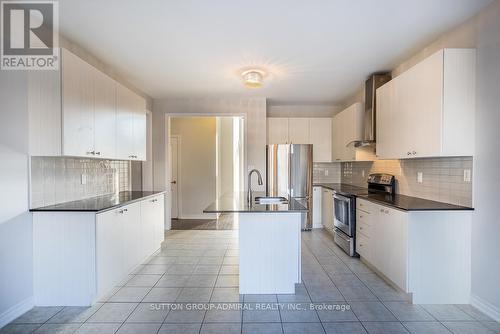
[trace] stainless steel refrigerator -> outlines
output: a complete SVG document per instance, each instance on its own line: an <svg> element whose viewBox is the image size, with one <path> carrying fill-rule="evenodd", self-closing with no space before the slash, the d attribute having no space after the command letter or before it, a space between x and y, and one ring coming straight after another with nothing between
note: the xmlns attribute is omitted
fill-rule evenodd
<svg viewBox="0 0 500 334"><path fill-rule="evenodd" d="M306 205L309 210L304 216L302 222L302 229L308 230L312 228L312 207L313 173L313 145L309 144L273 144L267 146L266 153L267 167L266 171L267 179L266 191L268 196L280 196L288 198L291 197Z"/></svg>

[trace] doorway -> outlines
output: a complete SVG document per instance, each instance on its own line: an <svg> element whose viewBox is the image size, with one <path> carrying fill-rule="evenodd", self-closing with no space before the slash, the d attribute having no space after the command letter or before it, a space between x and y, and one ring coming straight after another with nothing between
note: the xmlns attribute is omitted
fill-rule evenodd
<svg viewBox="0 0 500 334"><path fill-rule="evenodd" d="M244 169L245 163L244 140L244 117L232 116L217 117L193 116L175 116L168 119L169 148L171 205L171 229L234 229L233 219L215 214L207 214L202 211L219 197L242 191L244 187Z"/></svg>

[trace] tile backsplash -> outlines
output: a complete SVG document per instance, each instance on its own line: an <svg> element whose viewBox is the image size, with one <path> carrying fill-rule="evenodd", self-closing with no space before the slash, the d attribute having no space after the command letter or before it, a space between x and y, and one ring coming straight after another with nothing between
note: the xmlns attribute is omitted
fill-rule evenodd
<svg viewBox="0 0 500 334"><path fill-rule="evenodd" d="M332 163L314 163L313 168L313 183L340 183L341 179L341 163L337 162Z"/></svg>
<svg viewBox="0 0 500 334"><path fill-rule="evenodd" d="M399 160L381 160L370 162L350 162L342 163L341 182L364 187L367 186L367 178L370 173L386 173L396 175L396 193L454 204L468 206L473 206L472 193L473 157L448 157L446 158L434 158ZM464 181L464 176L465 170L469 170L471 177L470 181ZM422 173L422 183L417 182L418 173Z"/></svg>
<svg viewBox="0 0 500 334"><path fill-rule="evenodd" d="M53 157L31 157L31 180L30 184L31 194L31 208L50 205L124 191L131 189L130 174L130 161L117 161L75 158Z"/></svg>

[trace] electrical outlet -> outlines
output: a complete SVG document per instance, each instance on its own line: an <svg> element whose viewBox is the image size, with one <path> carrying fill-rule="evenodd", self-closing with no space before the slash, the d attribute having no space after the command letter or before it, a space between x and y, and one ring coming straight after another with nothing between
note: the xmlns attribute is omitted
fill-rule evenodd
<svg viewBox="0 0 500 334"><path fill-rule="evenodd" d="M471 182L471 170L469 169L464 169L464 182Z"/></svg>
<svg viewBox="0 0 500 334"><path fill-rule="evenodd" d="M423 183L423 172L417 172L417 183Z"/></svg>
<svg viewBox="0 0 500 334"><path fill-rule="evenodd" d="M86 184L87 178L86 174L81 174L81 184L84 185Z"/></svg>
<svg viewBox="0 0 500 334"><path fill-rule="evenodd" d="M329 175L329 173L328 169L325 169L324 171L324 175L327 176Z"/></svg>
<svg viewBox="0 0 500 334"><path fill-rule="evenodd" d="M362 172L362 176L364 179L365 175L365 171L363 168Z"/></svg>

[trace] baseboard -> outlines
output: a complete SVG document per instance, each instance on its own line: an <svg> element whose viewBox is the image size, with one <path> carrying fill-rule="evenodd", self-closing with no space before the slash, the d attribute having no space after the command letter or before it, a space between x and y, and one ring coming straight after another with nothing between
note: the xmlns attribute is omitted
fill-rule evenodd
<svg viewBox="0 0 500 334"><path fill-rule="evenodd" d="M475 307L479 310L498 322L500 322L500 308L481 298L475 295L471 294L471 305Z"/></svg>
<svg viewBox="0 0 500 334"><path fill-rule="evenodd" d="M34 307L34 299L33 297L29 297L8 309L0 315L0 329L21 315L25 313Z"/></svg>

